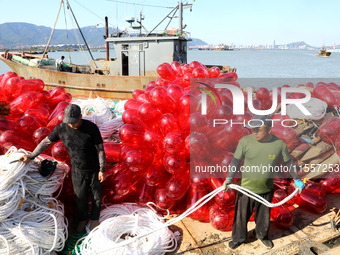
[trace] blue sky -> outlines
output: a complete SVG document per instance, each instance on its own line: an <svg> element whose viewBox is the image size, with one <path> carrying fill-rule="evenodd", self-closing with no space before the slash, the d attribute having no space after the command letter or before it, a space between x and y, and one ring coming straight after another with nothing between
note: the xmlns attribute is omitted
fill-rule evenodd
<svg viewBox="0 0 340 255"><path fill-rule="evenodd" d="M302 41L314 46L340 44L340 35L339 31L340 23L340 1L336 0L232 0L187 0L193 4L192 11L184 10L184 22L187 26L186 30L191 32L192 38L199 38L210 44L217 44L222 43L238 45L263 44L272 44L274 40L279 44ZM81 26L99 25L103 27L105 15L109 17L110 26L128 27L124 20L125 16L138 16L141 9L145 17L144 24L148 30L153 28L171 9L151 7L141 5L175 6L178 0L116 0L122 3L106 0L68 0ZM49 27L53 26L60 2L59 0L0 0L1 12L0 23L13 22L25 22ZM58 21L57 28L65 28L63 11ZM170 27L178 27L178 22L176 18ZM68 20L68 28L73 25Z"/></svg>

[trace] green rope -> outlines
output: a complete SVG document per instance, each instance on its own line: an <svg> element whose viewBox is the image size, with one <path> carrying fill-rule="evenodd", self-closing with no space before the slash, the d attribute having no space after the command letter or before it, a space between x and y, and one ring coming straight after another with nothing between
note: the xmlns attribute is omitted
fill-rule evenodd
<svg viewBox="0 0 340 255"><path fill-rule="evenodd" d="M64 249L60 252L60 254L65 255L76 255L76 253L75 249L77 249L79 255L80 253L80 247L82 242L81 240L77 246L76 245L76 244L78 240L83 238L83 237L87 236L87 233L73 234L70 233L68 238L65 243Z"/></svg>
<svg viewBox="0 0 340 255"><path fill-rule="evenodd" d="M110 107L110 110L116 114L118 115L122 115L124 113L117 112L115 111L116 105L120 102L114 102L112 107Z"/></svg>
<svg viewBox="0 0 340 255"><path fill-rule="evenodd" d="M110 108L113 112L118 102L114 102L113 106Z"/></svg>

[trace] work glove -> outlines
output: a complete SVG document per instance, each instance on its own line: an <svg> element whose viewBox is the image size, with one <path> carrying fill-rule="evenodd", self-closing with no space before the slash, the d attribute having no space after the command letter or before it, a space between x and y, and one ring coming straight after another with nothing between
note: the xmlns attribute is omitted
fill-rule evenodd
<svg viewBox="0 0 340 255"><path fill-rule="evenodd" d="M232 178L226 178L226 179L223 184L223 191L225 192L229 190L230 190L229 185L230 184L232 184Z"/></svg>
<svg viewBox="0 0 340 255"><path fill-rule="evenodd" d="M295 181L294 179L294 186L299 189L299 194L301 194L302 190L305 188L305 184L300 179L296 179Z"/></svg>

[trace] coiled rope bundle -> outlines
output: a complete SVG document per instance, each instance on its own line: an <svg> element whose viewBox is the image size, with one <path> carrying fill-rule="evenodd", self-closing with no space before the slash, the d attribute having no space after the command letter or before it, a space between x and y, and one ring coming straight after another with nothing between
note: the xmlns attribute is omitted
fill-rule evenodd
<svg viewBox="0 0 340 255"><path fill-rule="evenodd" d="M95 99L80 99L72 101L72 103L77 104L81 109L82 114L84 119L90 120L91 121L98 125L100 125L107 121L111 120L115 118L115 114L111 111L111 109L107 103L103 98L98 97Z"/></svg>
<svg viewBox="0 0 340 255"><path fill-rule="evenodd" d="M121 117L117 117L115 113L111 109L112 102L111 102L102 98L98 97L95 99L79 99L71 102L80 106L82 112L83 118L88 120L96 124L99 129L103 139L110 137L117 130L124 125Z"/></svg>
<svg viewBox="0 0 340 255"><path fill-rule="evenodd" d="M115 103L114 110L117 113L121 115L123 114L125 109L124 110L125 104L128 100L122 100L120 101Z"/></svg>
<svg viewBox="0 0 340 255"><path fill-rule="evenodd" d="M38 170L41 157L28 163L19 162L9 163L28 153L22 149L18 150L12 146L5 155L0 156L0 254L56 254L55 251L61 251L67 238L67 222L64 216L64 207L51 195L61 187L62 181L69 170L67 165L60 163L52 175L48 178L40 176Z"/></svg>
<svg viewBox="0 0 340 255"><path fill-rule="evenodd" d="M157 215L155 211L149 208L141 207L134 204L128 204L113 205L105 209L101 213L100 222L102 223L88 234L85 238L80 247L80 253L76 252L76 254L88 255L101 254L117 254L121 255L150 254L162 254L176 250L177 246L177 242L175 236L168 228L164 227L164 218ZM126 240L134 240L134 237L143 235L149 233L147 237L141 238L134 242L130 242L125 245L120 245L125 243ZM152 232L155 227L159 231Z"/></svg>

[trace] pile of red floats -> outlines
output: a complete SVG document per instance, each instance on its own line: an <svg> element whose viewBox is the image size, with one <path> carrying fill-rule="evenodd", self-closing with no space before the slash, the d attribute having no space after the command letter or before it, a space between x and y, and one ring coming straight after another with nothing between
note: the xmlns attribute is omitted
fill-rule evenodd
<svg viewBox="0 0 340 255"><path fill-rule="evenodd" d="M208 108L207 115L200 114L200 89L193 90L190 84L191 79L207 82L206 78L213 78L214 82L230 84L239 87L236 73L221 73L218 67L208 69L196 60L189 64L181 64L177 62L161 64L157 70L160 77L148 84L145 90L134 90L132 99L126 102L122 118L125 124L119 131L121 143L105 141L104 145L107 158L107 178L103 185L103 204L120 203L125 201L141 203L153 202L160 208L180 212L186 209L211 191L221 186L227 173L215 177L190 176L190 165L218 164L225 166L229 165L238 142L244 136L250 134L249 130L241 125L221 125L214 129L210 128L212 119L230 119L241 122L250 120L253 116L245 102L245 115L233 115L233 100L230 91L226 89L212 89L212 86L201 86L214 96L215 102L211 97L207 97ZM43 90L45 84L40 80L26 80L12 72L0 76L0 99L10 103L12 114L6 119L0 120L0 143L5 151L12 145L29 150L33 149L62 119L64 109L71 100L72 96L59 87L50 91ZM340 181L335 173L331 178L308 181L305 190L285 205L272 209L271 218L279 227L288 228L293 222L292 205L296 204L314 213L323 213L327 206L325 194L340 191ZM202 222L210 222L214 228L227 232L232 229L236 192L232 190L220 194L189 217ZM340 87L333 83L320 83L316 84L308 83L304 86L313 89L312 96L327 102L330 112L340 106ZM318 130L318 135L326 142L334 144L340 156L340 117L331 117L324 121ZM272 129L273 133L286 142L291 152L305 142L299 139L294 128L277 125ZM280 201L294 190L292 181L288 179L274 179L275 187L274 202ZM265 88L259 88L253 100L253 104L256 109L267 109L271 107L271 91ZM68 162L68 156L61 142L52 146L51 155L58 160ZM72 193L71 181L67 179L61 197L71 207L73 198L62 195ZM286 119L290 116L276 115L276 119ZM292 97L300 98L299 93L292 93ZM248 94L243 90L245 98Z"/></svg>
<svg viewBox="0 0 340 255"><path fill-rule="evenodd" d="M39 79L26 79L13 72L8 72L0 76L0 101L6 101L10 106L10 115L5 118L0 118L0 154L4 154L11 146L24 149L28 151L33 151L37 144L49 134L55 126L62 122L65 107L69 104L72 99L72 95L66 92L64 88L59 86L52 90L44 90L45 85L43 81ZM62 142L56 142L47 149L44 153L50 155L56 159L70 164L68 154ZM63 202L63 197L68 198L73 192L70 177L65 180L63 192L60 197ZM65 206L65 212L69 209L74 210L74 201L67 204L70 206ZM69 194L65 193L67 189L72 191Z"/></svg>
<svg viewBox="0 0 340 255"><path fill-rule="evenodd" d="M43 81L39 79L27 79L20 77L14 72L8 72L0 76L0 101L6 101L10 106L10 115L5 119L0 119L0 146L4 150L8 150L12 145L18 148L22 148L27 150L32 151L39 142L50 133L53 128L62 121L63 111L72 99L72 94L66 93L64 87L58 87L49 91L43 90L45 85Z"/></svg>
<svg viewBox="0 0 340 255"><path fill-rule="evenodd" d="M253 116L245 103L245 114L235 116L232 111L233 101L230 91L226 89L213 89L208 86L204 88L209 90L215 97L215 102L208 97L208 108L206 117L194 109L200 109L199 90L193 90L189 80L195 78L209 84L206 78L214 78L212 82L221 83L227 83L239 87L236 73L220 74L220 70L216 67L209 69L194 60L191 64L165 63L159 66L157 70L160 77L148 84L145 90L134 90L133 98L126 103L123 118L125 124L120 131L121 144L111 145L109 154L114 155L112 160L120 163L110 170L109 181L105 183L105 203L118 203L124 201L135 201L142 203L152 201L156 203L158 207L179 212L189 207L202 197L223 184L225 175L217 178L202 178L190 176L190 163L200 165L215 163L228 166L231 160L239 139L251 132L240 125L225 125L213 129L207 127L213 118L230 119L241 122L250 120ZM331 192L340 187L340 183L335 177L319 182L308 181L306 189L288 204L272 209L272 219L279 227L287 228L293 223L293 215L289 206L296 204L312 212L321 213L325 211L327 206L325 198L326 191ZM189 216L203 222L211 222L214 228L221 230L231 230L234 212L235 192L232 190L225 193L220 193L211 201ZM335 84L317 83L312 97L317 97L326 102L331 111L340 105L340 87ZM298 138L294 128L277 125L272 129L273 133L286 142L291 152L303 142ZM339 132L333 127L340 128L339 117L332 117L319 128L320 138L327 137L336 141ZM287 179L275 179L275 195L274 202L278 202L291 193L294 189L292 181ZM253 100L254 108L259 109L267 109L271 107L271 97L272 92L265 88L261 88L256 91L256 96ZM289 116L274 115L276 119L288 119ZM299 98L303 96L298 93L292 93L291 98ZM308 82L307 87L314 88L314 84ZM340 136L336 144L340 145ZM280 101L280 89L278 95ZM248 94L244 93L245 99Z"/></svg>

